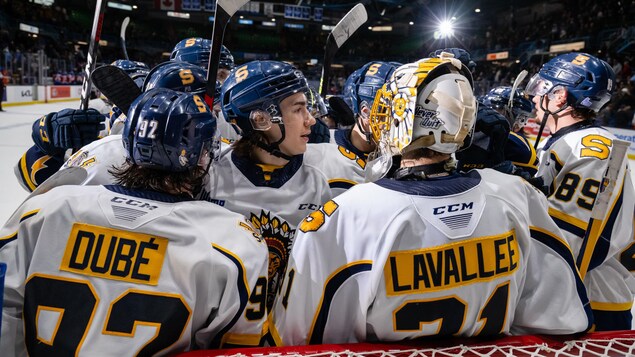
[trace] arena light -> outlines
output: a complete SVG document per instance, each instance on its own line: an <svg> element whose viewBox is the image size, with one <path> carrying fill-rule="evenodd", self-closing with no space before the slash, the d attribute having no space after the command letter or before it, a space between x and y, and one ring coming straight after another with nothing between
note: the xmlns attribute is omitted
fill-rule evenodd
<svg viewBox="0 0 635 357"><path fill-rule="evenodd" d="M373 26L373 27L369 29L374 32L387 32L392 31L393 27L391 26Z"/></svg>
<svg viewBox="0 0 635 357"><path fill-rule="evenodd" d="M190 18L190 14L188 13L184 13L172 11L168 11L166 16L180 18L184 19L188 19Z"/></svg>
<svg viewBox="0 0 635 357"><path fill-rule="evenodd" d="M130 5L113 2L109 2L107 3L108 7L119 9L121 10L132 11L133 7Z"/></svg>
<svg viewBox="0 0 635 357"><path fill-rule="evenodd" d="M449 38L454 35L454 30L452 22L447 20L446 20L439 22L438 31L440 38Z"/></svg>

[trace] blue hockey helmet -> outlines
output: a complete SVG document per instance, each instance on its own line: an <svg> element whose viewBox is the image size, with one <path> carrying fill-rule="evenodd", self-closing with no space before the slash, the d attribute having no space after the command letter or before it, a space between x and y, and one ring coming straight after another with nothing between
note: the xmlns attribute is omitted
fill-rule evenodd
<svg viewBox="0 0 635 357"><path fill-rule="evenodd" d="M484 96L480 98L480 102L485 105L497 110L506 116L513 131L516 131L525 126L529 118L533 117L535 112L533 103L527 95L526 95L516 88L513 98L512 106L510 109L509 104L510 96L512 92L512 87L508 86L500 86L492 89Z"/></svg>
<svg viewBox="0 0 635 357"><path fill-rule="evenodd" d="M170 57L171 60L182 61L198 65L206 69L208 68L212 44L211 40L202 38L189 38L180 41L174 48ZM231 53L224 45L221 45L221 52L219 64L219 68L223 68L231 70L235 67L233 55Z"/></svg>
<svg viewBox="0 0 635 357"><path fill-rule="evenodd" d="M155 66L148 75L143 85L142 91L146 91L155 88L168 88L176 91L202 95L206 93L207 75L207 71L201 67L191 63L180 61L167 61Z"/></svg>
<svg viewBox="0 0 635 357"><path fill-rule="evenodd" d="M567 104L573 108L590 110L598 113L610 100L615 90L615 75L611 66L604 61L586 53L572 52L555 57L541 67L540 71L531 78L526 87L526 94L534 96L542 96L560 86L565 88L567 92Z"/></svg>
<svg viewBox="0 0 635 357"><path fill-rule="evenodd" d="M362 102L365 102L369 109L374 101L377 90L381 88L385 82L389 80L397 67L402 65L396 62L372 61L367 63L349 75L343 87L342 95L346 103L350 105L355 115L360 114Z"/></svg>
<svg viewBox="0 0 635 357"><path fill-rule="evenodd" d="M283 125L279 103L287 97L300 92L309 93L308 83L302 72L289 64L277 61L253 61L236 68L231 73L221 88L221 107L226 120L244 137L249 136L257 125L249 119L253 111L260 110L266 112L271 118L271 122Z"/></svg>
<svg viewBox="0 0 635 357"><path fill-rule="evenodd" d="M466 66L470 71L470 72L474 72L476 67L476 63L472 60L471 55L467 50L460 48L445 48L443 49L438 49L430 53L429 56L431 58L439 58L442 52L451 53L456 58L460 60L462 64Z"/></svg>
<svg viewBox="0 0 635 357"><path fill-rule="evenodd" d="M139 88L141 88L146 77L150 71L150 69L148 65L142 62L129 60L119 59L110 64L121 69L125 71L133 80Z"/></svg>
<svg viewBox="0 0 635 357"><path fill-rule="evenodd" d="M124 147L133 163L139 166L177 172L185 171L198 165L201 158L207 153L211 153L213 148L216 129L216 120L211 111L199 96L187 93L183 93L164 88L155 88L143 93L133 102L128 113L122 137Z"/></svg>

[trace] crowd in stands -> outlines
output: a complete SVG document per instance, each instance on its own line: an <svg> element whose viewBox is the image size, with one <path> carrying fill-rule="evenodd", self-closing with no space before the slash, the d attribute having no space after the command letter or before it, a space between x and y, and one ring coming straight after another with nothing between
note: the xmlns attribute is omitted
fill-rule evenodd
<svg viewBox="0 0 635 357"><path fill-rule="evenodd" d="M482 95L494 86L511 84L522 68L534 74L548 58L549 45L583 39L587 45L584 50L600 57L612 65L617 77L618 94L611 104L600 115L603 124L617 127L632 128L635 109L635 79L631 65L635 51L635 0L604 2L589 0L561 0L554 2L542 2L519 6L511 5L497 16L484 15L472 23L473 28L457 32L450 46L466 48L471 51L478 64L474 73L476 95ZM80 84L87 45L78 46L77 41L88 39L92 18L92 5L88 4L68 10L59 2L49 7L27 2L0 0L0 68L10 84L32 84L35 71L31 54L40 52L47 56L49 84ZM340 56L347 64L342 68L335 69L329 92L338 93L346 77L353 69L371 59L382 59L406 62L427 56L429 44L404 52L395 51L393 41L378 40L369 33L370 39L365 45L349 46ZM176 41L171 38L182 38L184 34L175 32L178 27L168 26L165 31L157 33L155 26L139 24L133 28L137 35L132 38L147 38L152 51L131 51L131 56L152 66L165 60L163 53ZM302 43L316 42L314 48L321 50L327 33L308 31L302 32L283 29L280 34L277 48L268 48L278 58L283 58L288 54L290 59L302 54L295 45L300 35ZM266 52L264 48L240 48L246 41L239 33L233 34L230 30L224 41L236 53L258 50ZM122 56L116 40L116 46L101 47L98 62L108 63ZM510 51L510 59L502 62L489 62L485 60L485 53L504 50ZM15 29L20 21L41 27L41 34L37 36ZM319 66L307 66L303 60L300 66L310 79L319 80ZM121 19L113 17L103 25L119 28ZM192 25L180 31L191 32L193 37L203 29ZM259 39L264 45L265 39Z"/></svg>

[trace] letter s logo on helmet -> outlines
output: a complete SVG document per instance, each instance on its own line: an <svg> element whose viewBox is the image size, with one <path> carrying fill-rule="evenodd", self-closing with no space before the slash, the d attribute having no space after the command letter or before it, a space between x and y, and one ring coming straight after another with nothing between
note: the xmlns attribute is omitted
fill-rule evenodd
<svg viewBox="0 0 635 357"><path fill-rule="evenodd" d="M598 113L610 100L615 90L615 74L610 65L604 61L586 53L572 52L555 57L543 65L539 72L532 77L528 83L525 92L529 95L535 95L542 96L548 93L559 85L567 89L567 102L569 106L579 109L587 109Z"/></svg>

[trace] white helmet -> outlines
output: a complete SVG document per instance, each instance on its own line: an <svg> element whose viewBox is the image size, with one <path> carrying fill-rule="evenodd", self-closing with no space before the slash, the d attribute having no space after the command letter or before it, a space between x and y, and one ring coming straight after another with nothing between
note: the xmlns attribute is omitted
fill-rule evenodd
<svg viewBox="0 0 635 357"><path fill-rule="evenodd" d="M471 73L460 61L445 53L439 58L427 58L399 67L391 78L377 94L371 111L370 120L374 138L378 143L384 141L401 154L419 148L429 148L438 152L452 154L462 147L466 138L473 130L477 108L476 100L473 93Z"/></svg>

